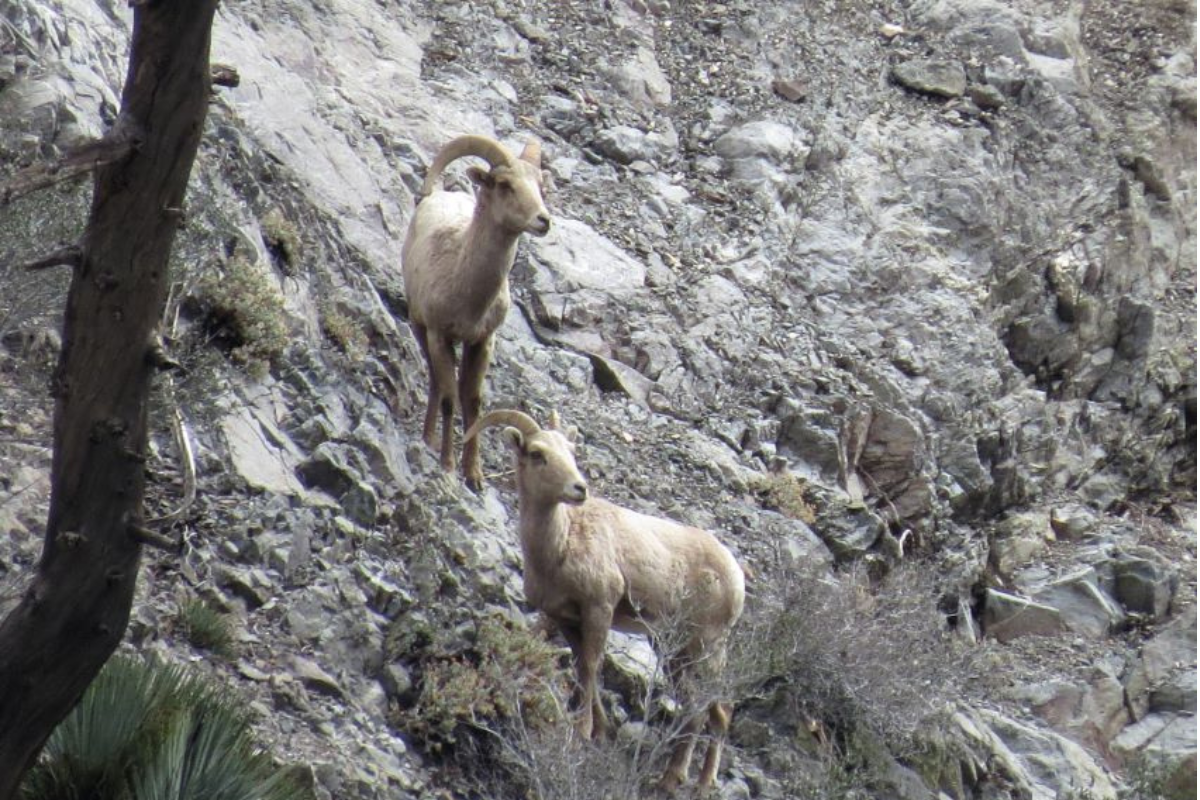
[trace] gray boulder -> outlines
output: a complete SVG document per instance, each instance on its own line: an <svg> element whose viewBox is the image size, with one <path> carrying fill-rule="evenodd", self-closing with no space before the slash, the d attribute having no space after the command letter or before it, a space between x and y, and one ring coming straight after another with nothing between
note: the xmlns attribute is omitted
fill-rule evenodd
<svg viewBox="0 0 1200 800"><path fill-rule="evenodd" d="M1059 609L1024 598L989 588L986 594L983 619L984 633L1004 642L1029 635L1059 635L1067 628Z"/></svg>
<svg viewBox="0 0 1200 800"><path fill-rule="evenodd" d="M1150 551L1149 557L1122 552L1114 560L1113 564L1115 597L1127 611L1145 616L1153 620L1163 619L1168 612L1174 594L1175 574Z"/></svg>
<svg viewBox="0 0 1200 800"><path fill-rule="evenodd" d="M1095 569L1088 567L1049 583L1033 596L1037 602L1055 608L1066 626L1073 631L1091 638L1103 638L1118 629L1125 619L1125 614L1120 607L1099 585Z"/></svg>
<svg viewBox="0 0 1200 800"><path fill-rule="evenodd" d="M809 150L800 133L789 125L769 120L760 120L735 127L718 138L713 145L714 152L723 159L726 169L734 180L745 182L767 181L773 183L783 182L786 173L803 164Z"/></svg>
<svg viewBox="0 0 1200 800"><path fill-rule="evenodd" d="M602 130L596 137L595 146L597 151L623 165L629 165L639 161L655 164L671 160L678 147L678 137L673 128L668 125L664 131L644 131L625 124Z"/></svg>
<svg viewBox="0 0 1200 800"><path fill-rule="evenodd" d="M1152 710L1152 698L1157 696L1166 703L1164 710L1169 709L1176 699L1180 702L1194 701L1196 662L1196 614L1187 614L1176 619L1161 629L1144 646L1125 677L1125 686L1131 707L1139 719Z"/></svg>
<svg viewBox="0 0 1200 800"><path fill-rule="evenodd" d="M961 97L965 92L967 85L965 72L961 63L943 59L915 59L898 64L893 68L892 76L900 85L917 92L943 98Z"/></svg>

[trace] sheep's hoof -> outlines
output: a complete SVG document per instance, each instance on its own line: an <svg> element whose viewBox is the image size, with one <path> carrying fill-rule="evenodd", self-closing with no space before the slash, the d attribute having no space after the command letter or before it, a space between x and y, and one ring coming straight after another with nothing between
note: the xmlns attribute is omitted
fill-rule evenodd
<svg viewBox="0 0 1200 800"><path fill-rule="evenodd" d="M595 736L595 728L592 719L580 716L575 725L576 732L579 737L584 740L592 740Z"/></svg>
<svg viewBox="0 0 1200 800"><path fill-rule="evenodd" d="M473 493L478 494L482 492L484 485L482 475L478 476L465 476L464 481L466 485Z"/></svg>
<svg viewBox="0 0 1200 800"><path fill-rule="evenodd" d="M662 776L656 787L657 792L661 795L674 795L683 782L683 778L677 774L672 772L668 772Z"/></svg>

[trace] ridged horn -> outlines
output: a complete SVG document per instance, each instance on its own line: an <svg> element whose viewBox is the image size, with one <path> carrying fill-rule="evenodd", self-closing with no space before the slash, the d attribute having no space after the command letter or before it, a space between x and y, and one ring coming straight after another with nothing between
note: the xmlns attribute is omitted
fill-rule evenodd
<svg viewBox="0 0 1200 800"><path fill-rule="evenodd" d="M421 191L422 197L431 194L446 167L456 159L467 156L475 156L485 159L492 167L503 166L511 166L515 159L503 145L489 137L480 135L464 135L454 139L443 147L428 170Z"/></svg>
<svg viewBox="0 0 1200 800"><path fill-rule="evenodd" d="M486 428L494 426L507 425L517 428L521 433L527 437L539 432L541 428L533 418L521 411L507 409L490 411L475 422L464 436L464 444L473 438Z"/></svg>
<svg viewBox="0 0 1200 800"><path fill-rule="evenodd" d="M532 164L534 167L541 168L541 155L542 147L540 141L533 139L529 139L525 145L519 157L520 159Z"/></svg>

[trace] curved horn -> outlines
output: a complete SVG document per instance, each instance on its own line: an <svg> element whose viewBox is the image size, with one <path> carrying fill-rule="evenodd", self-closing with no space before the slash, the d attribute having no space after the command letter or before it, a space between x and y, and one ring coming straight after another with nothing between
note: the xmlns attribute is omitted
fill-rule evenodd
<svg viewBox="0 0 1200 800"><path fill-rule="evenodd" d="M535 167L540 168L541 164L541 143L535 139L529 139L519 157L521 159L531 164Z"/></svg>
<svg viewBox="0 0 1200 800"><path fill-rule="evenodd" d="M492 167L501 166L510 166L515 159L505 147L495 140L481 135L465 135L456 138L446 144L438 154L427 172L421 191L422 196L427 196L432 192L445 168L453 161L461 157L472 155L485 159Z"/></svg>
<svg viewBox="0 0 1200 800"><path fill-rule="evenodd" d="M480 433L484 428L502 425L511 425L519 430L527 437L539 432L541 428L533 418L523 412L515 410L494 410L479 418L464 435L464 444Z"/></svg>

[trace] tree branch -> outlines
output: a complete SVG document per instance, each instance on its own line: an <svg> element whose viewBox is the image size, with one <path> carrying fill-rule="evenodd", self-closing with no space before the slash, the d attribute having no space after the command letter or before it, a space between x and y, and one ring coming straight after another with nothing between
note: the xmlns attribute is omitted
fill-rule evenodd
<svg viewBox="0 0 1200 800"><path fill-rule="evenodd" d="M82 262L82 248L76 244L62 246L40 258L30 262L20 265L19 269L26 271L36 271L59 266L69 266L74 269L79 267Z"/></svg>
<svg viewBox="0 0 1200 800"><path fill-rule="evenodd" d="M141 526L135 525L130 525L127 530L131 538L141 544L172 553L178 553L182 548L182 539L177 540Z"/></svg>
<svg viewBox="0 0 1200 800"><path fill-rule="evenodd" d="M133 152L140 144L142 137L137 125L128 117L122 114L106 135L99 139L83 144L51 162L36 164L18 172L0 185L0 209L14 200L33 192L90 172L102 166L120 161Z"/></svg>

